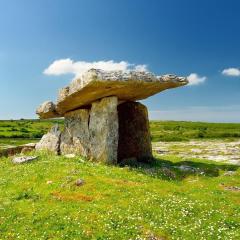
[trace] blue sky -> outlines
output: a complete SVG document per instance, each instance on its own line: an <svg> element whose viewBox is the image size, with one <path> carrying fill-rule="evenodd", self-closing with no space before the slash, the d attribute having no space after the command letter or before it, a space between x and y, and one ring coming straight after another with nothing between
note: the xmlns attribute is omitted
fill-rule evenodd
<svg viewBox="0 0 240 240"><path fill-rule="evenodd" d="M56 76L43 73L55 60L70 58L74 61L84 61L88 62L112 60L116 62L125 61L136 65L145 64L149 70L159 75L170 73L186 76L196 72L195 80L206 80L201 83L181 88L165 91L147 99L143 102L148 106L151 119L193 120L223 122L240 122L240 116L240 21L240 0L210 0L206 1L188 0L100 0L43 0L39 1L25 0L0 0L0 119L36 118L35 111L36 107L45 100L55 100L59 88L68 84L74 76L70 74Z"/></svg>

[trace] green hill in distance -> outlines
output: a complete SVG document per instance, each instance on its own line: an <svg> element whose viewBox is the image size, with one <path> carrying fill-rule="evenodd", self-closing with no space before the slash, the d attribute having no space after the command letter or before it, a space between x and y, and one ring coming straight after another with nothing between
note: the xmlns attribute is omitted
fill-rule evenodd
<svg viewBox="0 0 240 240"><path fill-rule="evenodd" d="M186 141L192 139L231 139L240 138L240 123L214 123L196 122L174 121L150 121L150 127L151 131L152 141ZM34 120L0 120L0 139L17 139L38 139L50 129L53 125L57 123L62 127L64 123L62 119L52 120L40 120L36 119Z"/></svg>

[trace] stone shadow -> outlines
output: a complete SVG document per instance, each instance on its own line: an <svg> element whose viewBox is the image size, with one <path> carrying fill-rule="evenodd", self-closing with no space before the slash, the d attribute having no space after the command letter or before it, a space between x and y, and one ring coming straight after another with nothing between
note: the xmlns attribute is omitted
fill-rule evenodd
<svg viewBox="0 0 240 240"><path fill-rule="evenodd" d="M124 167L128 166L132 171L136 171L143 174L156 178L167 180L175 180L180 181L187 177L192 176L198 176L217 177L220 175L220 171L225 171L227 175L231 175L240 168L240 166L236 165L228 164L220 164L213 162L214 163L204 162L200 162L202 161L197 162L189 160L185 160L177 162L173 162L171 161L158 158L154 158L154 160L150 163L143 163L132 160L134 159L129 159L129 161L125 161L118 165Z"/></svg>

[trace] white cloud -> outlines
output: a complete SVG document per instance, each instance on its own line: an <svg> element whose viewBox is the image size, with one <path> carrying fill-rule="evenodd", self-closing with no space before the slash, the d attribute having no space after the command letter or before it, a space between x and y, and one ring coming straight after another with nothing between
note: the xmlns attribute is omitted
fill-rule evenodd
<svg viewBox="0 0 240 240"><path fill-rule="evenodd" d="M222 72L223 75L236 77L239 76L240 76L240 69L236 68L227 68L229 69L224 69Z"/></svg>
<svg viewBox="0 0 240 240"><path fill-rule="evenodd" d="M134 68L134 70L141 72L147 72L148 71L147 67L148 66L144 64L142 65L136 65Z"/></svg>
<svg viewBox="0 0 240 240"><path fill-rule="evenodd" d="M53 62L49 67L44 70L44 74L49 75L74 74L75 78L81 76L83 73L92 68L99 69L107 71L119 71L117 70L124 71L132 70L141 71L147 71L147 65L139 65L131 64L125 61L116 62L112 60L106 61L95 61L95 62L77 61L75 62L69 58L66 59L60 59Z"/></svg>
<svg viewBox="0 0 240 240"><path fill-rule="evenodd" d="M197 85L201 84L206 81L207 77L203 76L204 77L201 77L197 74L195 73L191 73L187 78L189 82L188 84L189 86L193 85Z"/></svg>

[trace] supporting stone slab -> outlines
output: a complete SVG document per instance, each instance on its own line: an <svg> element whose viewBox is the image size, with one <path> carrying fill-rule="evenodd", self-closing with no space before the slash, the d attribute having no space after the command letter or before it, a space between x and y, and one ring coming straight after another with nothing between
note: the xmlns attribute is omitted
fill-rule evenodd
<svg viewBox="0 0 240 240"><path fill-rule="evenodd" d="M89 156L89 130L88 126L89 120L89 114L90 114L88 109L79 109L65 114L65 125L63 133L62 132L61 137L60 150L61 154L68 154L72 153L81 155L85 157Z"/></svg>
<svg viewBox="0 0 240 240"><path fill-rule="evenodd" d="M118 136L118 116L117 109L118 101L117 97L113 96L114 97L107 97L93 103L90 114L89 130L90 140L90 156L96 160L102 162L109 164L113 164L117 163Z"/></svg>
<svg viewBox="0 0 240 240"><path fill-rule="evenodd" d="M151 142L147 109L143 104L136 102L126 102L119 104L118 98L115 96L111 96L92 103L91 108L87 109L80 109L69 112L64 115L65 119L65 126L62 134L57 126L53 127L49 133L43 136L42 140L36 145L36 150L48 150L57 154L74 154L84 156L99 162L102 162L108 164L114 164L123 162L128 159L134 159L140 162L150 162L152 159L152 151Z"/></svg>
<svg viewBox="0 0 240 240"><path fill-rule="evenodd" d="M117 109L118 101L117 97L107 97L93 103L91 109L81 109L69 112L70 113L65 114L65 127L61 137L60 150L61 154L68 154L72 153L80 155L94 159L96 161L103 162L109 164L113 164L117 162L118 134L118 116Z"/></svg>
<svg viewBox="0 0 240 240"><path fill-rule="evenodd" d="M125 160L134 158L138 161L143 162L149 162L153 160L152 153L151 139L149 126L148 113L147 108L143 104L136 102L126 102L118 106L119 131L118 150L118 162Z"/></svg>

